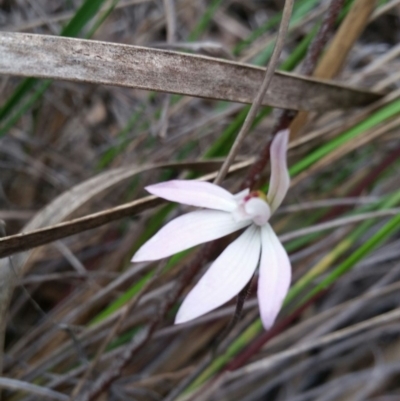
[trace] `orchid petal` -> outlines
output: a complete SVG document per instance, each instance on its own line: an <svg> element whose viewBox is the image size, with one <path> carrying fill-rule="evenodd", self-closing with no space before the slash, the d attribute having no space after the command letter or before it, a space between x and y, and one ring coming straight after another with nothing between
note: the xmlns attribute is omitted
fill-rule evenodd
<svg viewBox="0 0 400 401"><path fill-rule="evenodd" d="M267 223L271 215L271 211L269 205L263 200L259 198L251 198L245 203L244 208L247 215L252 218L255 224L259 225L263 225Z"/></svg>
<svg viewBox="0 0 400 401"><path fill-rule="evenodd" d="M246 212L244 208L244 204L240 205L232 212L232 216L234 220L238 222L242 221L246 221L251 220L251 216L249 216Z"/></svg>
<svg viewBox="0 0 400 401"><path fill-rule="evenodd" d="M262 246L258 285L258 297L261 319L264 327L268 330L273 324L281 308L284 299L288 291L291 280L291 264L288 256L284 248L270 225L268 224L261 228L261 242Z"/></svg>
<svg viewBox="0 0 400 401"><path fill-rule="evenodd" d="M189 180L172 180L148 186L145 189L152 194L171 201L194 206L231 212L238 206L233 195L221 187L208 182Z"/></svg>
<svg viewBox="0 0 400 401"><path fill-rule="evenodd" d="M200 210L180 216L171 221L161 229L140 248L131 260L135 262L157 260L170 256L174 254L205 242L220 238L236 231L249 225L251 221L236 222L230 213L211 210Z"/></svg>
<svg viewBox="0 0 400 401"><path fill-rule="evenodd" d="M286 155L287 157L287 149L289 138L289 130L284 130L279 132L278 132L272 142L270 151L271 161L271 174L269 190L267 195L268 203L270 204L272 213L277 209L282 202L290 186L290 178L287 166Z"/></svg>
<svg viewBox="0 0 400 401"><path fill-rule="evenodd" d="M260 230L257 226L252 225L240 236L225 249L187 296L183 302L177 314L175 324L183 323L196 318L220 306L230 300L241 291L250 280L257 266L259 260L261 244L260 237Z"/></svg>

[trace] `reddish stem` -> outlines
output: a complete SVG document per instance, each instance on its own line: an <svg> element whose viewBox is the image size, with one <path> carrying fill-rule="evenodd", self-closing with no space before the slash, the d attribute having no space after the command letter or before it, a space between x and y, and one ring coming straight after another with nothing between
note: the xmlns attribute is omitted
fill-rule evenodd
<svg viewBox="0 0 400 401"><path fill-rule="evenodd" d="M110 385L121 375L122 369L126 366L133 356L135 352L142 348L151 338L159 323L165 316L170 307L175 303L185 288L192 280L203 265L218 248L218 242L213 242L204 246L197 256L188 267L183 268L183 276L179 283L178 289L174 292L171 298L166 304L161 313L150 325L143 338L136 343L134 342L129 345L124 353L114 366L98 378L90 390L76 397L76 401L85 401L94 400L100 394L109 388ZM303 68L305 75L310 75L314 69L316 62L328 40L344 0L332 0L328 11L321 28L314 41L311 45ZM253 189L259 181L262 172L270 159L270 140L260 153L258 158L249 171L246 178L241 185L242 189L250 188ZM297 113L290 110L284 110L273 131L273 136L279 131L288 127ZM271 333L278 333L277 329L274 329L264 335L268 335L266 342L271 337ZM255 351L250 351L246 350L246 354L249 358ZM249 349L253 350L258 342L255 342ZM276 326L278 328L289 319L287 317L281 324ZM295 318L295 315L286 325L282 326L281 330Z"/></svg>

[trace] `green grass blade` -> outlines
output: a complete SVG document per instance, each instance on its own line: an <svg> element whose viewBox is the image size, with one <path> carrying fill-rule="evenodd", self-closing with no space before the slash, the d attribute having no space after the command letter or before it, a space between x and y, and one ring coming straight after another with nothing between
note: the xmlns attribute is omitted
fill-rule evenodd
<svg viewBox="0 0 400 401"><path fill-rule="evenodd" d="M15 90L14 92L8 99L0 109L0 120L4 119L5 116L9 114L12 109L19 103L22 97L34 87L38 80L34 78L27 78L22 81Z"/></svg>
<svg viewBox="0 0 400 401"><path fill-rule="evenodd" d="M119 1L120 0L113 0L109 7L103 12L101 13L100 14L96 20L93 25L85 36L87 38L91 38L98 29L108 17L112 12L115 8ZM96 12L92 15L94 16L96 15L99 8L98 8Z"/></svg>
<svg viewBox="0 0 400 401"><path fill-rule="evenodd" d="M192 41L196 41L201 35L208 27L215 13L220 6L223 0L213 0L194 29L193 30L188 37L188 41L190 42Z"/></svg>
<svg viewBox="0 0 400 401"><path fill-rule="evenodd" d="M103 4L107 0L86 0L82 5L77 11L73 17L68 23L61 31L60 36L72 37L76 37L82 30L86 25L98 12Z"/></svg>
<svg viewBox="0 0 400 401"><path fill-rule="evenodd" d="M390 118L394 117L400 113L400 100L396 100L376 112L358 124L324 145L320 147L293 166L290 170L290 174L293 176L298 174L325 156L350 140Z"/></svg>
<svg viewBox="0 0 400 401"><path fill-rule="evenodd" d="M0 137L6 134L17 122L36 102L45 92L51 84L53 82L50 80L45 80L40 83L37 88L35 92L23 103L15 113L8 118L4 124L0 129ZM34 84L39 83L35 80Z"/></svg>

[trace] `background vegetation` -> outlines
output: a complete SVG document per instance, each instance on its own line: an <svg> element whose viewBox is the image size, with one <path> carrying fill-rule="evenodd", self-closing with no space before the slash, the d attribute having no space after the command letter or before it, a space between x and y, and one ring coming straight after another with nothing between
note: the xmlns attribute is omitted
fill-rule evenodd
<svg viewBox="0 0 400 401"><path fill-rule="evenodd" d="M253 284L240 321L220 343L220 335L235 312L235 301L186 325L173 326L173 319L180 300L207 267L207 260L222 250L231 239L218 242L207 259L197 248L158 263L130 264L130 259L139 246L169 220L187 209L173 204L143 203L145 185L174 177L193 178L218 171L248 113L249 105L131 88L79 82L17 77L12 74L0 75L0 219L4 220L0 251L0 293L1 331L4 336L3 374L0 380L4 400L67 399L86 400L359 400L390 401L400 399L400 263L400 174L399 25L399 0L335 0L296 0L277 70L324 79L378 93L376 102L355 100L352 108L339 102L322 112L312 108L305 113L262 106L239 151L234 170L222 185L233 191L253 173L249 167L257 156L265 166L258 185L265 188L269 174L266 148L279 126L291 126L292 138L288 157L293 183L285 202L272 222L292 259L293 284L276 325L267 333L261 328ZM197 0L32 0L20 1L0 0L0 41L5 31L74 37L171 50L266 66L271 56L282 16L283 1ZM36 248L30 235L13 236L97 213L97 227L60 228L36 235ZM330 98L323 83L313 95L304 93L304 101ZM195 81L189 65L187 81Z"/></svg>

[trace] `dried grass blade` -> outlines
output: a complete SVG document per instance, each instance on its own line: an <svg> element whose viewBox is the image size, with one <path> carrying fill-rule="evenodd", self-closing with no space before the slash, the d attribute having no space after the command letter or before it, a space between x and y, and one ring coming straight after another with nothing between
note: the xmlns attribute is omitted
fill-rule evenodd
<svg viewBox="0 0 400 401"><path fill-rule="evenodd" d="M0 387L4 388L17 390L26 392L48 399L63 401L68 401L69 397L63 394L50 389L33 384L17 380L4 377L0 377Z"/></svg>
<svg viewBox="0 0 400 401"><path fill-rule="evenodd" d="M83 217L70 220L66 222L53 225L43 228L2 238L0 245L0 258L9 256L14 253L23 251L55 241L108 223L125 217L134 215L149 208L163 203L162 200L153 196L148 196L135 201L124 204L117 207L108 209L100 212L87 215Z"/></svg>
<svg viewBox="0 0 400 401"><path fill-rule="evenodd" d="M102 174L80 184L62 195L37 214L24 228L22 233L0 238L0 259L18 252L24 251L84 231L103 225L121 218L133 215L160 204L165 201L153 196L149 196L96 213L91 214L62 223L57 224L90 199L114 185L141 172L151 169L169 167L167 168L179 167L184 168L195 167L196 163L182 162L148 166L139 169L123 168ZM231 166L230 172L237 171L249 166L253 160L249 159ZM18 269L27 261L27 255L23 254L15 257L15 263ZM216 172L200 178L209 180L215 178ZM207 166L210 161L199 161L197 166ZM210 164L215 165L215 161Z"/></svg>
<svg viewBox="0 0 400 401"><path fill-rule="evenodd" d="M0 61L0 73L12 75L58 79L120 86L243 103L252 103L264 76L264 69L244 64L207 57L149 48L86 40L52 36L5 32L0 34L0 54L4 55ZM363 106L381 98L382 94L338 84L286 73L276 72L263 101L264 105L294 110L323 111L341 108Z"/></svg>

